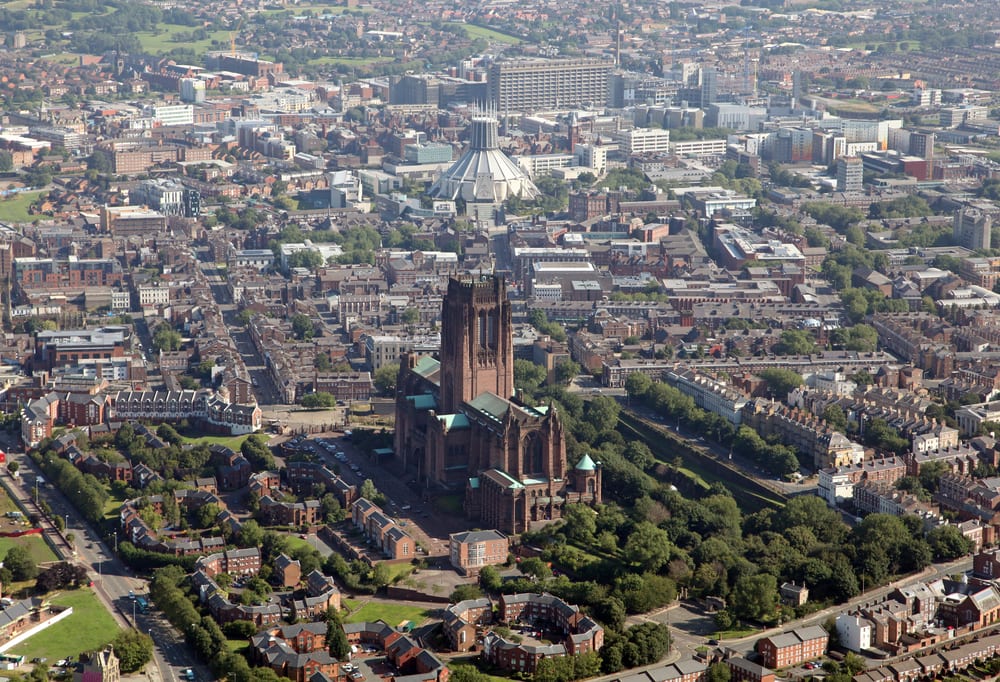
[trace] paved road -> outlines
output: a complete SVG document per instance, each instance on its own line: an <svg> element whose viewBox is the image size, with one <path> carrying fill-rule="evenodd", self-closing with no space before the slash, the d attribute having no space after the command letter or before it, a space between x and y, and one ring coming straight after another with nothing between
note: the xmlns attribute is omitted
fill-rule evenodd
<svg viewBox="0 0 1000 682"><path fill-rule="evenodd" d="M778 627L756 632L745 637L725 640L722 645L745 654L752 652L754 643L762 637L809 625L821 625L832 616L839 615L866 603L879 601L895 589L932 581L948 576L969 571L972 567L972 558L969 556L949 563L931 565L921 572L898 580L885 586L866 591L844 604L833 606L802 618L787 622ZM630 618L630 622L652 621L668 624L676 645L676 651L681 658L691 656L699 646L705 646L715 629L710 616L697 604L682 602L660 610Z"/></svg>
<svg viewBox="0 0 1000 682"><path fill-rule="evenodd" d="M236 320L239 310L232 298L227 282L225 272L213 263L200 262L199 266L208 283L215 301L247 369L253 383L253 390L261 407L282 404L283 401L266 368L264 359L257 351L246 328L238 324Z"/></svg>
<svg viewBox="0 0 1000 682"><path fill-rule="evenodd" d="M148 592L147 582L135 576L114 554L102 538L97 535L62 494L50 484L38 487L39 499L47 502L53 511L67 520L66 532L75 534L74 547L68 547L63 535L56 532L46 518L42 522L43 531L55 540L57 547L65 558L76 561L86 566L95 585L95 592L122 628L134 627L150 634L154 641L154 666L147 666L147 675L152 682L176 682L181 679L180 671L191 666L197 671L199 679L213 679L210 671L199 664L194 654L173 627L157 612L143 614L137 611L128 593L143 594ZM35 488L24 480L27 476L33 481L41 472L29 457L10 448L7 459L19 462L21 478L10 486L14 495L28 508L32 508Z"/></svg>

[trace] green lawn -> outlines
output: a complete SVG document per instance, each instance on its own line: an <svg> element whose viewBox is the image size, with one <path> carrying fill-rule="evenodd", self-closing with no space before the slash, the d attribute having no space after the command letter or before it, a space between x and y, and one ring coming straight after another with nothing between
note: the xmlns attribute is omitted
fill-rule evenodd
<svg viewBox="0 0 1000 682"><path fill-rule="evenodd" d="M230 49L230 39L228 31L220 31L208 32L208 39L197 41L189 41L179 42L175 37L178 33L194 31L194 27L169 24L161 24L156 32L139 32L135 34L144 49L154 54L164 54L178 48L189 48L199 55L211 49ZM238 49L242 46L237 45Z"/></svg>
<svg viewBox="0 0 1000 682"><path fill-rule="evenodd" d="M243 435L239 436L210 436L192 437L182 436L183 441L189 443L199 444L203 443L211 445L216 444L226 446L235 451L239 451L243 442L250 436L248 435Z"/></svg>
<svg viewBox="0 0 1000 682"><path fill-rule="evenodd" d="M40 535L33 535L16 538L10 538L6 537L0 538L0 555L5 556L10 549L15 546L20 546L26 548L36 563L50 562L57 561L57 557L49 546Z"/></svg>
<svg viewBox="0 0 1000 682"><path fill-rule="evenodd" d="M110 495L108 500L104 506L104 514L105 518L117 518L122 504L124 501L124 495L116 495L114 490L106 487Z"/></svg>
<svg viewBox="0 0 1000 682"><path fill-rule="evenodd" d="M52 662L68 655L77 656L82 652L98 649L106 644L114 638L119 629L115 621L90 589L83 588L75 591L62 593L52 599L52 603L73 607L74 612L70 616L10 650L8 653L25 656L28 660L35 657L46 657Z"/></svg>
<svg viewBox="0 0 1000 682"><path fill-rule="evenodd" d="M453 22L448 25L458 26L462 27L470 39L483 38L491 41L513 45L517 45L523 42L520 38L492 29L471 24Z"/></svg>
<svg viewBox="0 0 1000 682"><path fill-rule="evenodd" d="M393 564L387 564L390 572L390 581L394 582L398 579L401 579L411 574L414 568L413 564L409 563L395 563Z"/></svg>
<svg viewBox="0 0 1000 682"><path fill-rule="evenodd" d="M307 549L315 549L307 540L294 535L286 535L290 550L294 550L302 548Z"/></svg>
<svg viewBox="0 0 1000 682"><path fill-rule="evenodd" d="M756 628L749 628L720 631L715 634L715 638L720 640L731 639L739 639L753 634L758 631Z"/></svg>
<svg viewBox="0 0 1000 682"><path fill-rule="evenodd" d="M8 198L0 198L0 222L36 222L41 219L41 216L33 216L28 214L28 209L42 191L29 191L20 193Z"/></svg>
<svg viewBox="0 0 1000 682"><path fill-rule="evenodd" d="M59 53L46 55L41 58L43 60L63 65L74 66L79 63L80 56L81 55L69 52L63 52Z"/></svg>
<svg viewBox="0 0 1000 682"><path fill-rule="evenodd" d="M381 620L394 627L407 620L419 624L430 615L427 610L419 607L395 603L369 601L346 617L345 622L349 623L362 622L370 622Z"/></svg>

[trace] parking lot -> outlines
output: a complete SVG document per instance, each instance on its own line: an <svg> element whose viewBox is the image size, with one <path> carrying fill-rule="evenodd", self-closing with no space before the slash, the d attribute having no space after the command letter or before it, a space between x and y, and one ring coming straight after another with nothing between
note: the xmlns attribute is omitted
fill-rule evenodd
<svg viewBox="0 0 1000 682"><path fill-rule="evenodd" d="M378 490L387 497L385 511L413 537L419 548L423 547L429 559L444 558L449 554L448 539L450 534L464 529L463 519L435 513L431 504L422 500L413 480L403 480L388 469L358 451L350 439L350 431L343 434L325 434L304 438L298 442L308 446L318 459L337 472L345 481L360 487L366 479L371 479Z"/></svg>

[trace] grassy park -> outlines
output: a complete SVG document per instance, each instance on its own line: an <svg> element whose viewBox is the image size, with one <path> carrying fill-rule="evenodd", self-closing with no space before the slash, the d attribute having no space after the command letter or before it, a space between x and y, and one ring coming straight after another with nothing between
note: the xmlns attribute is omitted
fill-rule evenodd
<svg viewBox="0 0 1000 682"><path fill-rule="evenodd" d="M180 42L176 37L179 32L192 32L192 27L172 24L162 24L156 32L137 32L136 36L144 49L153 54L166 54L177 48L191 48L198 56L211 49L228 49L230 45L230 35L228 31L211 31L205 40Z"/></svg>
<svg viewBox="0 0 1000 682"><path fill-rule="evenodd" d="M46 629L10 650L12 654L25 656L29 660L36 657L44 657L52 661L69 656L77 656L82 652L96 650L109 642L117 635L118 629L116 622L89 587L73 591L61 593L51 599L51 603L73 607L73 613L65 619Z"/></svg>
<svg viewBox="0 0 1000 682"><path fill-rule="evenodd" d="M37 222L41 217L28 214L28 209L41 192L39 191L24 192L5 198L0 198L0 222L16 223L19 222Z"/></svg>
<svg viewBox="0 0 1000 682"><path fill-rule="evenodd" d="M54 553L50 547L40 535L29 535L15 538L9 537L0 537L0 556L5 556L12 547L19 546L27 549L31 557L37 564L57 561L58 557Z"/></svg>
<svg viewBox="0 0 1000 682"><path fill-rule="evenodd" d="M520 38L492 29L472 24L458 23L452 23L451 25L459 26L464 29L467 35L471 39L482 38L494 42L515 45L521 44L523 42Z"/></svg>

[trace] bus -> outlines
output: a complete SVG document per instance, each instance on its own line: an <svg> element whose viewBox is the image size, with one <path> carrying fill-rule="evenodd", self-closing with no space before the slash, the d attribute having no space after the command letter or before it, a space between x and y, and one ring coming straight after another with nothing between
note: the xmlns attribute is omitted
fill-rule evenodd
<svg viewBox="0 0 1000 682"><path fill-rule="evenodd" d="M148 609L148 601L145 597L141 596L136 596L135 600L138 610L142 613L146 613Z"/></svg>

